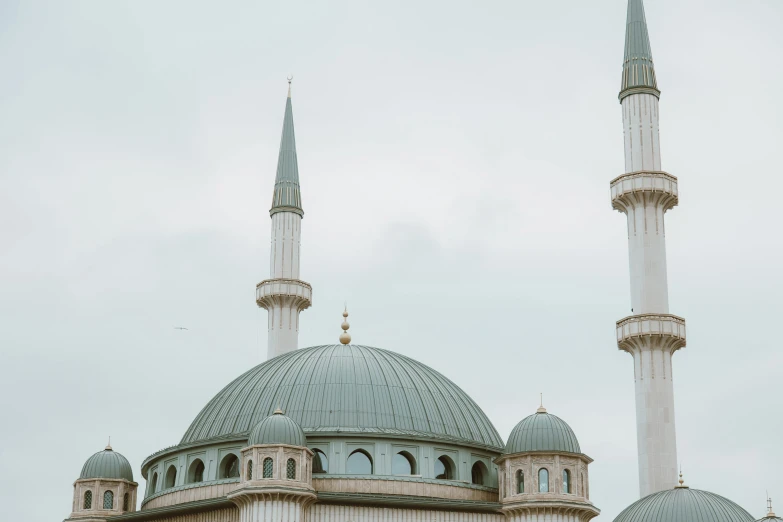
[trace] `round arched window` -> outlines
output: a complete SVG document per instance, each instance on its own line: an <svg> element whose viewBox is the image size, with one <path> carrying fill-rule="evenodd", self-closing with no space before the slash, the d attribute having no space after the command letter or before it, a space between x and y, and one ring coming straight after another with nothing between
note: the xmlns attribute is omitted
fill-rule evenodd
<svg viewBox="0 0 783 522"><path fill-rule="evenodd" d="M263 478L272 478L273 476L273 460L270 458L266 458L263 462Z"/></svg>
<svg viewBox="0 0 783 522"><path fill-rule="evenodd" d="M314 449L313 464L313 474L324 473L328 473L328 469L329 463L325 453L319 449Z"/></svg>
<svg viewBox="0 0 783 522"><path fill-rule="evenodd" d="M103 509L106 510L113 510L114 495L112 491L106 491L104 492L103 501Z"/></svg>
<svg viewBox="0 0 783 522"><path fill-rule="evenodd" d="M362 450L356 450L348 456L346 474L363 475L371 475L373 472L373 465L372 460L368 453Z"/></svg>
<svg viewBox="0 0 783 522"><path fill-rule="evenodd" d="M403 451L394 455L392 459L392 475L416 475L416 462L414 457L408 451Z"/></svg>
<svg viewBox="0 0 783 522"><path fill-rule="evenodd" d="M562 472L563 478L563 493L569 494L572 493L571 480L571 476L570 471L566 469Z"/></svg>
<svg viewBox="0 0 783 522"><path fill-rule="evenodd" d="M445 480L455 480L455 466L451 458L445 455L441 455L434 463L435 478Z"/></svg>
<svg viewBox="0 0 783 522"><path fill-rule="evenodd" d="M545 468L541 468L538 473L539 483L539 491L544 493L549 492L549 479L548 470Z"/></svg>
<svg viewBox="0 0 783 522"><path fill-rule="evenodd" d="M91 509L92 507L92 492L91 490L87 490L84 494L83 509Z"/></svg>
<svg viewBox="0 0 783 522"><path fill-rule="evenodd" d="M518 470L516 474L517 486L517 493L520 494L524 493L524 474L522 470Z"/></svg>

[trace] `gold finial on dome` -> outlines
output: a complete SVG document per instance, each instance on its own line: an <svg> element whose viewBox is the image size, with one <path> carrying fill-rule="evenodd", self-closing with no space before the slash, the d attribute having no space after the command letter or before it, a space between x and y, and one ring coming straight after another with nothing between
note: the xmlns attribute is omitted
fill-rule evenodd
<svg viewBox="0 0 783 522"><path fill-rule="evenodd" d="M688 488L688 486L684 485L684 481L681 467L680 466L679 478L678 482L679 484L674 488Z"/></svg>
<svg viewBox="0 0 783 522"><path fill-rule="evenodd" d="M106 448L105 446L105 450L109 451L113 451L112 447L111 446L110 441L111 437L109 435L109 439Z"/></svg>
<svg viewBox="0 0 783 522"><path fill-rule="evenodd" d="M344 319L341 327L343 331L339 338L340 342L345 345L349 344L351 341L351 337L348 331L350 326L347 320L348 315L347 308L347 303L345 309L342 315L343 315Z"/></svg>
<svg viewBox="0 0 783 522"><path fill-rule="evenodd" d="M283 415L284 413L284 412L281 408L279 404L278 406L274 412L273 411L273 415Z"/></svg>
<svg viewBox="0 0 783 522"><path fill-rule="evenodd" d="M546 413L547 411L545 407L543 407L543 393L540 393L540 405L536 412L539 413Z"/></svg>
<svg viewBox="0 0 783 522"><path fill-rule="evenodd" d="M769 517L776 517L775 513L773 511L771 498L767 495L768 496L767 501L768 512L766 516Z"/></svg>

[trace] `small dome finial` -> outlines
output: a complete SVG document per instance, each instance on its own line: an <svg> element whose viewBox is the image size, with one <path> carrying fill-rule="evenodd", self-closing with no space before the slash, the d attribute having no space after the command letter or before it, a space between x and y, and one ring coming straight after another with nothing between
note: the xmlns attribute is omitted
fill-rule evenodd
<svg viewBox="0 0 783 522"><path fill-rule="evenodd" d="M679 488L688 488L688 486L684 485L684 481L682 471L681 465L680 468L678 484L678 485L674 487Z"/></svg>
<svg viewBox="0 0 783 522"><path fill-rule="evenodd" d="M543 393L540 393L540 405L536 412L539 413L546 413L547 411L545 407L543 407Z"/></svg>
<svg viewBox="0 0 783 522"><path fill-rule="evenodd" d="M772 502L771 498L770 498L767 493L767 504L768 512L766 516L769 517L776 517L775 513L773 511L772 506Z"/></svg>
<svg viewBox="0 0 783 522"><path fill-rule="evenodd" d="M281 408L279 404L278 406L274 412L273 411L273 415L283 415L284 413L284 412Z"/></svg>
<svg viewBox="0 0 783 522"><path fill-rule="evenodd" d="M111 438L109 435L109 439L106 447L105 448L106 451L113 451L112 447L111 446Z"/></svg>
<svg viewBox="0 0 783 522"><path fill-rule="evenodd" d="M348 315L347 308L347 303L343 313L344 320L341 326L343 332L339 338L340 342L345 345L349 344L351 340L351 335L347 332L350 326L347 320Z"/></svg>

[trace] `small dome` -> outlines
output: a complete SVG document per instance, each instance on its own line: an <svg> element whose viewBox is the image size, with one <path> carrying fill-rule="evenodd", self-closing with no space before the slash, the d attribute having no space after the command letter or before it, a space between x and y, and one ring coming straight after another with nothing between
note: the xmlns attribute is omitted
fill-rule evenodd
<svg viewBox="0 0 783 522"><path fill-rule="evenodd" d="M723 497L709 492L683 487L678 487L671 489L651 494L633 503L616 517L613 522L658 522L664 520L668 522L753 522L754 518L745 510L733 502Z"/></svg>
<svg viewBox="0 0 783 522"><path fill-rule="evenodd" d="M94 454L86 461L83 467L79 479L103 478L108 479L121 479L133 482L133 475L131 466L127 459L122 455L112 450L108 445L105 450Z"/></svg>
<svg viewBox="0 0 783 522"><path fill-rule="evenodd" d="M512 431L505 448L504 454L540 451L554 451L574 453L581 453L578 441L574 433L567 423L558 417L547 413L542 407L538 412L529 416L518 423Z"/></svg>
<svg viewBox="0 0 783 522"><path fill-rule="evenodd" d="M278 409L273 415L266 418L261 421L251 430L248 440L248 445L277 444L284 444L303 447L306 446L306 437L302 427Z"/></svg>
<svg viewBox="0 0 783 522"><path fill-rule="evenodd" d="M775 516L774 512L773 514L769 515L769 514L766 516L758 520L757 522L783 522L783 518Z"/></svg>

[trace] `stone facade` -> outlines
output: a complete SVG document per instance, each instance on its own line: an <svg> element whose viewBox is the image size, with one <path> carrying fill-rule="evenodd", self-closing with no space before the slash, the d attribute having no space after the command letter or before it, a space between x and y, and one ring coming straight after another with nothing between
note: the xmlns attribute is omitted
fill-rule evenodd
<svg viewBox="0 0 783 522"><path fill-rule="evenodd" d="M115 516L119 514L136 512L138 483L124 480L97 478L75 480L71 515L68 519L88 518L92 520L97 520Z"/></svg>

